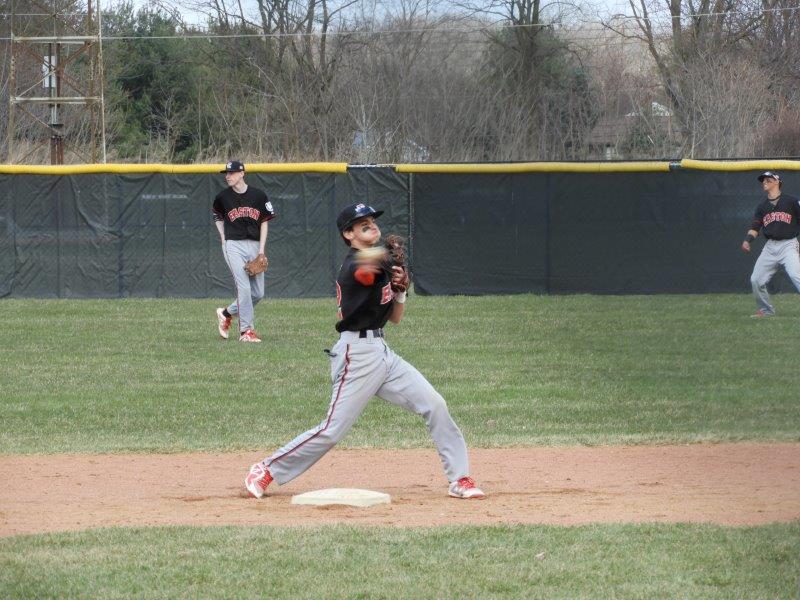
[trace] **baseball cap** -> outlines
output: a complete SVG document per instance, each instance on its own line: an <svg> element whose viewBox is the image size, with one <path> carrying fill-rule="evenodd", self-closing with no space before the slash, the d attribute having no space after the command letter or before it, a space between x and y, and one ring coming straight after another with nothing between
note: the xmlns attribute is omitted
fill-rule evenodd
<svg viewBox="0 0 800 600"><path fill-rule="evenodd" d="M370 216L376 218L382 215L384 211L377 211L372 207L363 203L357 203L345 207L340 213L337 219L337 229L342 232L349 228L353 223L365 217Z"/></svg>
<svg viewBox="0 0 800 600"><path fill-rule="evenodd" d="M779 182L781 181L781 180L780 176L776 173L770 171L766 171L759 175L758 177L758 181L762 183L765 178L772 178Z"/></svg>
<svg viewBox="0 0 800 600"><path fill-rule="evenodd" d="M220 173L237 172L244 172L245 168L244 164L240 161L236 160L232 160L227 162L224 169L220 171Z"/></svg>

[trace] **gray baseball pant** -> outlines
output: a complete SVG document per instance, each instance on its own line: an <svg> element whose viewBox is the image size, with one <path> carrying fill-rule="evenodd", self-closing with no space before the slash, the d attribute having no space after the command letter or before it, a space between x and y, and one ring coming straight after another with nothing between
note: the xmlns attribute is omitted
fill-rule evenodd
<svg viewBox="0 0 800 600"><path fill-rule="evenodd" d="M258 254L259 242L254 240L226 240L223 246L224 257L234 279L236 290L236 300L226 308L231 315L238 315L240 333L250 329L254 329L254 307L264 297L264 273L252 277L248 275L244 268L245 263L255 258Z"/></svg>
<svg viewBox="0 0 800 600"><path fill-rule="evenodd" d="M768 314L775 314L775 308L771 305L767 285L779 266L783 266L786 272L796 289L800 292L800 244L797 237L785 240L767 240L765 245L755 264L751 277L751 284L758 308Z"/></svg>
<svg viewBox="0 0 800 600"><path fill-rule="evenodd" d="M419 371L396 354L387 346L382 338L375 337L370 330L365 338L360 338L358 332L343 332L330 353L331 359L332 395L326 418L317 426L303 433L262 461L278 484L287 483L307 470L344 437L374 395L423 417L441 459L446 476L452 482L469 475L467 448L462 433L450 415L444 399Z"/></svg>

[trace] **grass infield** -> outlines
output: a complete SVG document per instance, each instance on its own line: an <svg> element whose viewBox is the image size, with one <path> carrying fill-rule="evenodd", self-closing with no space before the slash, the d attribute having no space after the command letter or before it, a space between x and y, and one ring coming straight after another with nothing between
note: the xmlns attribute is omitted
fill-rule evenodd
<svg viewBox="0 0 800 600"><path fill-rule="evenodd" d="M776 297L779 316L763 320L749 319L754 303L747 295L649 296L596 296L410 297L405 322L387 328L388 343L426 375L445 398L471 447L800 439L800 413L797 409L797 356L800 333L800 296L787 294ZM0 339L0 453L117 452L264 450L276 447L323 419L330 396L329 362L323 351L334 343L335 306L332 299L267 300L257 308L257 326L265 342L258 345L218 339L214 311L218 300L0 300L3 317ZM431 444L421 419L382 402L373 401L341 446L427 447Z"/></svg>
<svg viewBox="0 0 800 600"><path fill-rule="evenodd" d="M800 587L800 524L737 529L712 526L623 525L571 527L497 527L410 529L337 526L322 528L185 528L111 529L75 533L0 539L0 589L6 598L450 598L796 598Z"/></svg>

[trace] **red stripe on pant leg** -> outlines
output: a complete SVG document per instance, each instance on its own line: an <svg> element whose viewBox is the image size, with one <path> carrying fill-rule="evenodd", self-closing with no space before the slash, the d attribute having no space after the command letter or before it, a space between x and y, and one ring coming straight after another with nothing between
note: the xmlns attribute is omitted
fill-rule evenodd
<svg viewBox="0 0 800 600"><path fill-rule="evenodd" d="M344 372L335 398L331 406L327 420L324 427L292 449L288 450L283 454L269 461L268 466L281 459L287 456L301 447L308 442L316 437L327 429L331 421L335 409L338 402L348 374L350 358L349 357L349 350L350 346L349 343L346 347L345 366Z"/></svg>

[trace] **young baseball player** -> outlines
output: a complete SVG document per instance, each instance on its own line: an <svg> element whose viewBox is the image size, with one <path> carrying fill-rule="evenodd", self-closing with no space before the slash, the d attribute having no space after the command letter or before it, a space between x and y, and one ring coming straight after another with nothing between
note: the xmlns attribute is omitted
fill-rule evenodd
<svg viewBox="0 0 800 600"><path fill-rule="evenodd" d="M470 477L467 450L461 431L452 419L444 400L420 372L392 351L385 341L383 328L388 320L397 325L403 317L409 280L406 269L400 266L384 267L378 245L382 234L375 220L384 212L361 203L348 206L338 215L337 226L341 236L350 249L341 266L336 283L339 318L336 327L340 338L329 352L333 386L327 415L319 425L298 436L268 457L252 466L245 480L245 485L252 497L261 498L272 480L283 485L303 473L344 437L374 395L422 416L438 451L446 475L450 483L448 493L454 498L479 499L486 497Z"/></svg>
<svg viewBox="0 0 800 600"><path fill-rule="evenodd" d="M752 242L758 235L761 230L767 240L762 251L755 264L751 277L751 284L758 308L753 317L774 317L775 311L770 302L767 285L779 266L783 267L796 288L800 293L800 247L797 239L800 220L800 204L797 198L781 193L782 181L777 173L766 171L757 177L768 197L756 208L752 224L742 245L743 251L750 252Z"/></svg>
<svg viewBox="0 0 800 600"><path fill-rule="evenodd" d="M273 207L265 192L244 183L245 166L241 161L233 160L228 162L223 170L228 187L218 194L213 202L212 215L221 239L224 258L233 276L237 297L229 306L216 309L219 336L227 340L233 316L238 315L240 335L238 341L260 343L261 339L255 332L254 306L264 297L264 272L251 276L245 270L245 264L258 256L264 256L268 232L268 222L276 216Z"/></svg>

